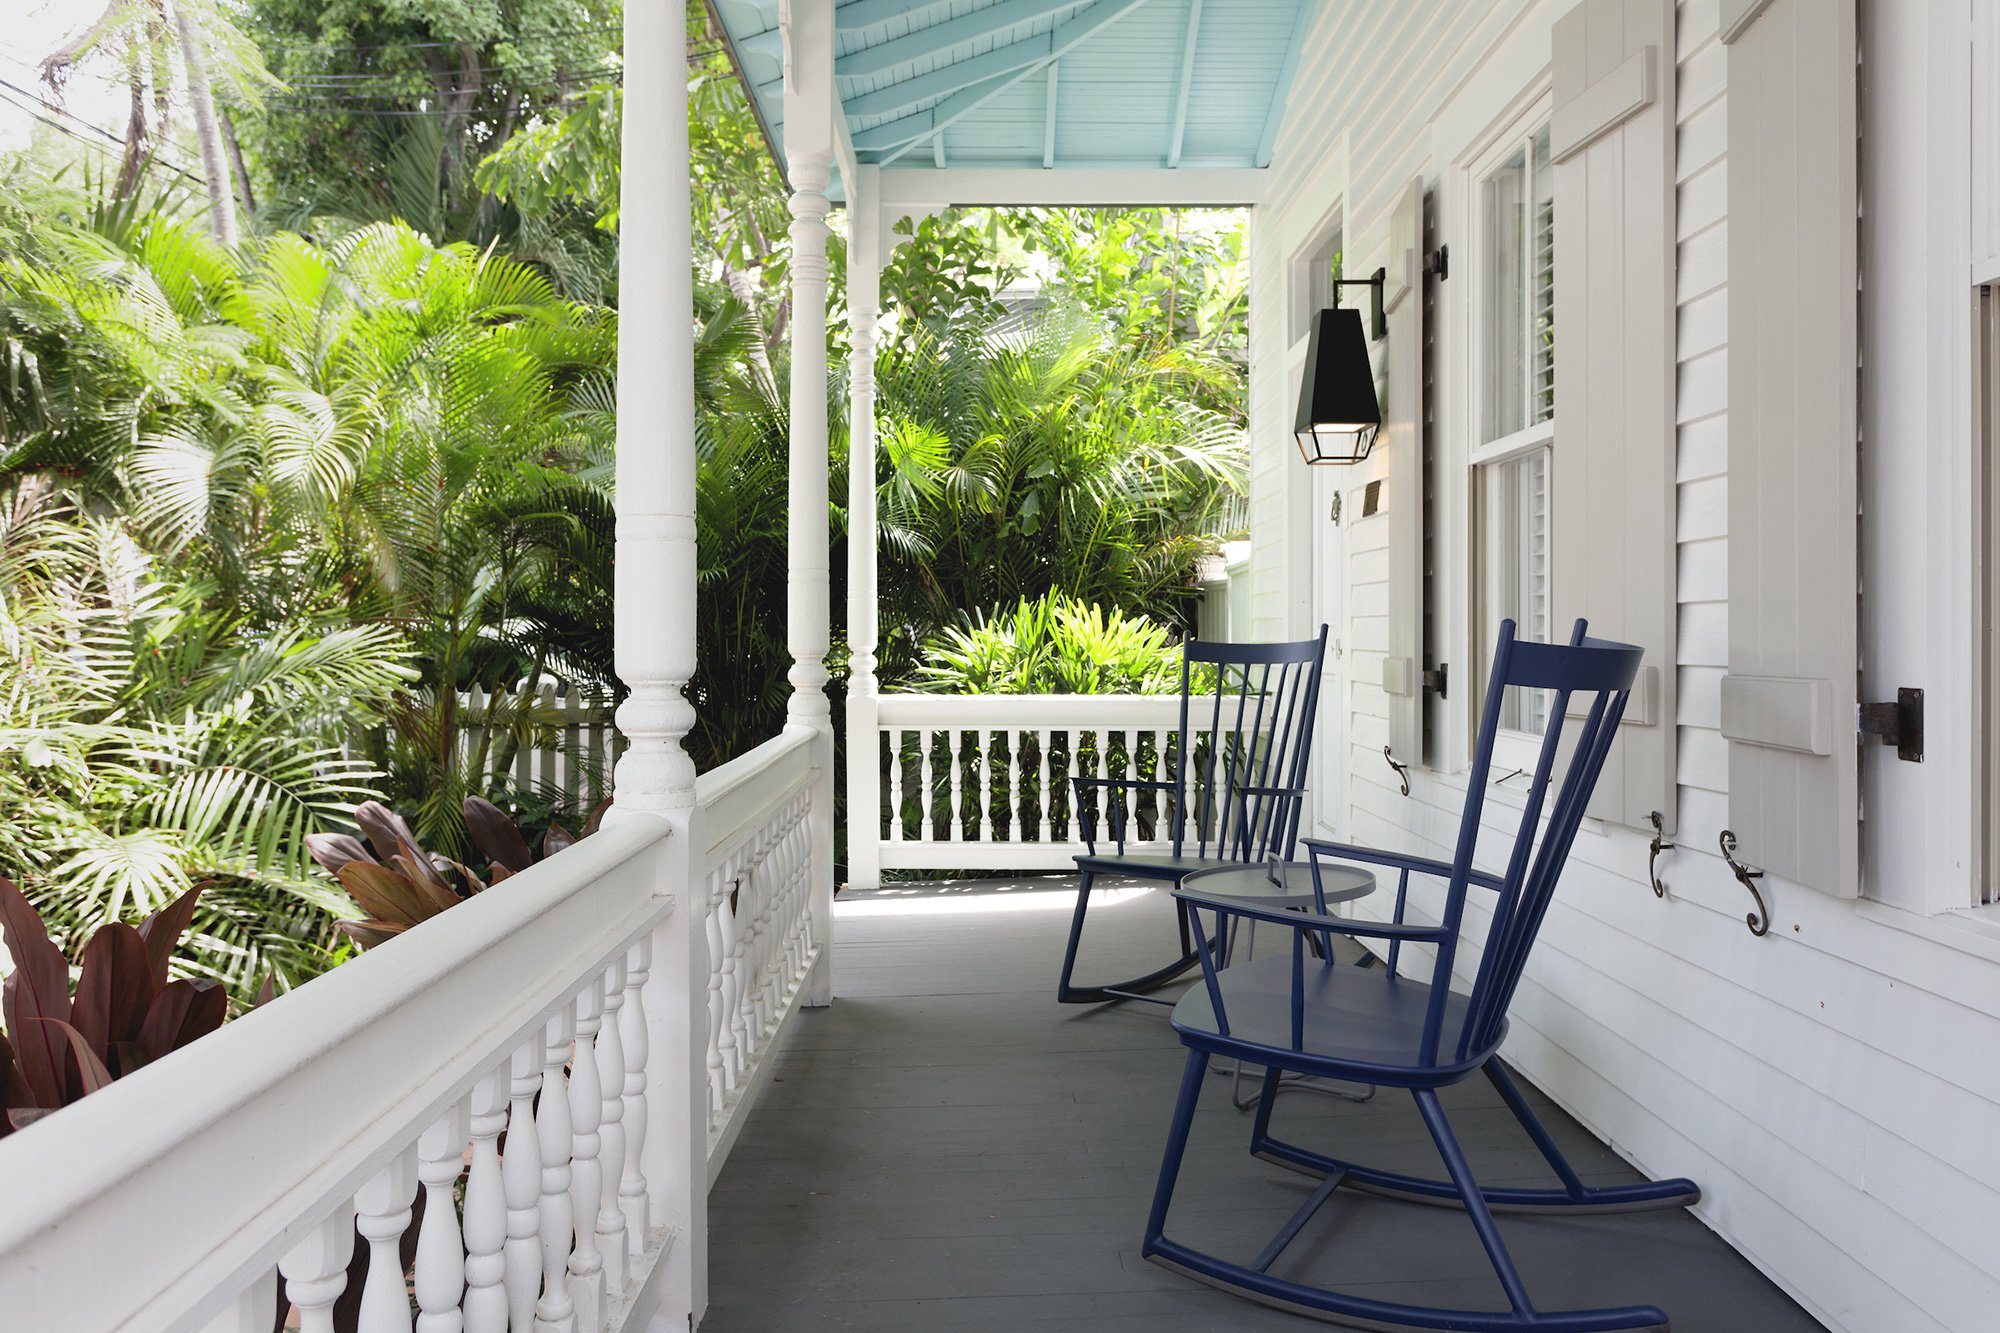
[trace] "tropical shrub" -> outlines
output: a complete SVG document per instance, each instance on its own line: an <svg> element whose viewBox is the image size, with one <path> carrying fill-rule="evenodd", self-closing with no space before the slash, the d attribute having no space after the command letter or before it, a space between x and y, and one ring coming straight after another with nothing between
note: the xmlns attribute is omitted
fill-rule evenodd
<svg viewBox="0 0 2000 1333"><path fill-rule="evenodd" d="M992 614L976 613L963 625L948 628L925 643L915 685L926 692L964 694L1177 694L1181 686L1181 660L1173 630L1143 617L1087 604L1053 592Z"/></svg>
<svg viewBox="0 0 2000 1333"><path fill-rule="evenodd" d="M367 842L346 833L315 834L308 839L314 859L343 886L368 915L365 919L338 921L337 928L362 949L372 947L559 852L595 832L607 802L594 812L579 835L552 821L542 838L538 857L514 819L482 797L467 796L463 815L472 840L488 860L484 880L470 865L424 851L403 818L378 802L364 803L355 810L355 820Z"/></svg>
<svg viewBox="0 0 2000 1333"><path fill-rule="evenodd" d="M135 927L116 921L98 926L82 949L78 978L72 995L69 961L50 938L42 919L13 881L0 876L0 929L14 968L4 982L5 1033L0 1033L0 1138L219 1028L226 1015L227 999L221 984L209 979L168 978L175 945L194 918L201 888L192 888Z"/></svg>
<svg viewBox="0 0 2000 1333"><path fill-rule="evenodd" d="M227 985L241 1004L266 974L289 988L336 960L332 920L352 905L312 876L306 838L317 830L344 825L346 809L372 793L373 769L341 751L342 733L407 681L406 647L391 627L290 623L259 630L203 601L204 586L171 580L120 521L92 513L78 497L39 478L0 490L0 865L13 873L49 924L69 939L131 916L158 911L199 883L208 886L192 923L191 970Z"/></svg>
<svg viewBox="0 0 2000 1333"><path fill-rule="evenodd" d="M1075 309L1052 308L1024 320L912 330L884 351L880 366L882 663L885 682L909 677L917 668L920 645L968 608L1006 606L1054 593L1187 629L1199 594L1197 564L1233 535L1247 454L1242 428L1227 415L1189 402L1188 381L1223 373L1212 361L1171 348L1147 352L1114 342L1102 322Z"/></svg>

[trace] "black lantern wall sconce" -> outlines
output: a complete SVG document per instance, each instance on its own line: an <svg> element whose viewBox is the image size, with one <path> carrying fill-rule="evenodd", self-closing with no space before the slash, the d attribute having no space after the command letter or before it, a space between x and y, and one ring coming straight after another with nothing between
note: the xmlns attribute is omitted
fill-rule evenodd
<svg viewBox="0 0 2000 1333"><path fill-rule="evenodd" d="M1381 416L1368 349L1369 338L1380 340L1387 332L1384 298L1387 270L1379 268L1367 279L1333 279L1337 299L1339 287L1360 285L1371 288L1371 324L1364 331L1360 309L1335 305L1313 316L1295 426L1296 437L1307 465L1354 464L1365 460L1380 429Z"/></svg>

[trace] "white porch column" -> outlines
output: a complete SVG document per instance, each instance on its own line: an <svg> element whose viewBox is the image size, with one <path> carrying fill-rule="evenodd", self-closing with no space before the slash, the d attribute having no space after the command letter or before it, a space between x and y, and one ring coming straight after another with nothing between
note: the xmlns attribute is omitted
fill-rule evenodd
<svg viewBox="0 0 2000 1333"><path fill-rule="evenodd" d="M692 271L684 0L647 0L624 7L624 48L626 68L623 133L614 614L616 669L629 691L616 716L629 745L615 768L615 819L659 818L669 825L658 892L678 900L652 939L652 977L643 996L649 1044L644 1159L653 1211L648 1230L663 1226L675 1233L660 1291L659 1319L674 1328L690 1327L706 1306L706 1087L702 1064L706 1043L706 955L693 888L692 840L687 836L694 807L695 768L682 743L696 717L683 691L695 668L696 542Z"/></svg>
<svg viewBox="0 0 2000 1333"><path fill-rule="evenodd" d="M879 167L863 166L848 187L849 238L847 272L847 300L851 348L847 618L850 668L845 719L847 735L847 868L850 888L874 888L880 885L880 749L878 733L877 651L879 646L877 562L875 356L884 229L879 200Z"/></svg>
<svg viewBox="0 0 2000 1333"><path fill-rule="evenodd" d="M785 28L785 149L790 180L792 316L790 386L788 646L793 659L787 728L814 731L813 752L818 773L811 817L812 857L811 909L821 954L807 983L807 1005L831 1002L834 802L833 746L825 660L829 647L830 579L826 323L828 286L827 241L828 187L834 156L834 29L832 0L793 0Z"/></svg>

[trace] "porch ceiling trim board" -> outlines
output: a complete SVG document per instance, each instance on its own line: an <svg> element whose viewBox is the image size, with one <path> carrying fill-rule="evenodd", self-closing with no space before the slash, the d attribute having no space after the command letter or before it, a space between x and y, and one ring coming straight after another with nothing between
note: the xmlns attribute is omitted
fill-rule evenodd
<svg viewBox="0 0 2000 1333"><path fill-rule="evenodd" d="M1253 206L1264 200L1270 173L1248 168L1170 169L1087 164L1066 159L1064 168L1052 171L1037 167L954 167L947 172L923 170L883 170L880 197L883 208L913 209L986 205L1041 206Z"/></svg>

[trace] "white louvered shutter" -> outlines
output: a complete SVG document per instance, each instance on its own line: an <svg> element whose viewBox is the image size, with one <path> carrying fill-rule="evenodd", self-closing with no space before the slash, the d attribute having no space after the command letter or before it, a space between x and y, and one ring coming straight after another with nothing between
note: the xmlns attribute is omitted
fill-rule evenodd
<svg viewBox="0 0 2000 1333"><path fill-rule="evenodd" d="M1390 748L1397 762L1415 766L1424 763L1423 598L1425 448L1423 216L1423 185L1420 179L1412 181L1392 216L1385 296L1388 329L1381 447L1388 453L1385 482L1389 529L1389 638L1382 683L1387 696Z"/></svg>
<svg viewBox="0 0 2000 1333"><path fill-rule="evenodd" d="M1787 879L1845 897L1859 893L1857 706L1858 197L1856 19L1855 0L1722 0L1723 34L1728 43L1729 443L1729 673L1723 682L1722 725L1730 742L1729 813L1743 859Z"/></svg>
<svg viewBox="0 0 2000 1333"><path fill-rule="evenodd" d="M1593 635L1635 643L1646 651L1640 680L1589 809L1594 817L1645 828L1656 810L1670 832L1676 819L1676 567L1674 3L1670 0L1586 0L1556 23L1553 34L1551 150L1555 163L1555 310L1562 367L1554 456L1555 545L1553 635L1560 640L1578 615L1588 618ZM1545 392L1538 366L1535 392Z"/></svg>

